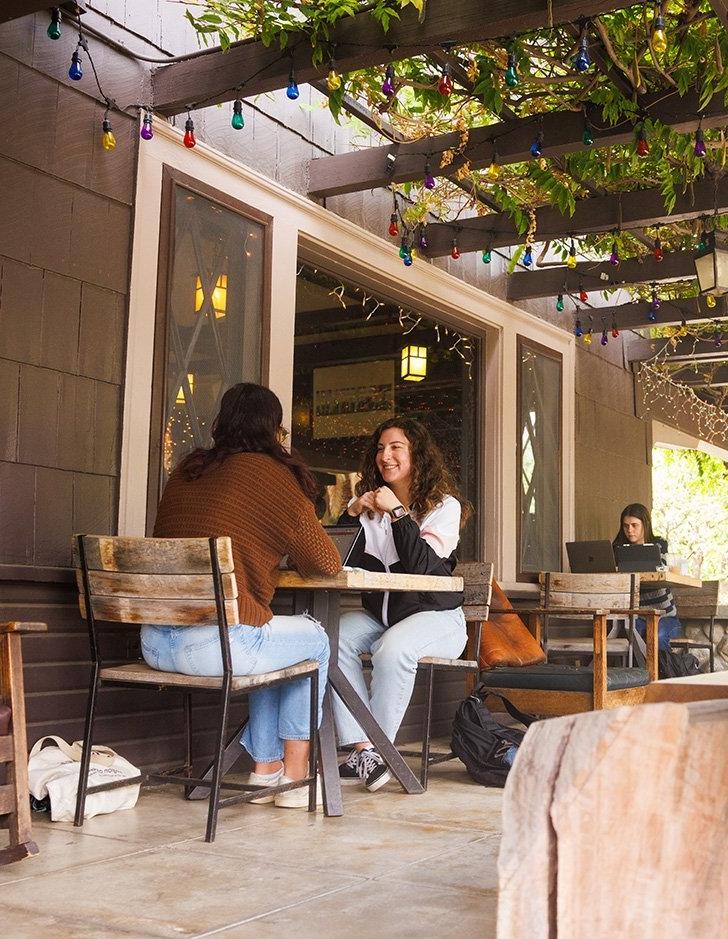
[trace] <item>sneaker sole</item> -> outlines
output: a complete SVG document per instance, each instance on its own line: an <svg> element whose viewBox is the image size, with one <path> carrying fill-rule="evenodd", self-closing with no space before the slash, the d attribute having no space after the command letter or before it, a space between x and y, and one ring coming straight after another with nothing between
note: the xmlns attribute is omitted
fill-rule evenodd
<svg viewBox="0 0 728 939"><path fill-rule="evenodd" d="M371 784L365 784L365 788L369 791L372 792L376 791L382 787L393 778L391 772L387 771L381 775L378 779Z"/></svg>
<svg viewBox="0 0 728 939"><path fill-rule="evenodd" d="M296 809L307 809L309 804L309 793L308 788L303 788L280 793L272 798L276 807ZM317 782L316 803L317 807L323 804L321 786Z"/></svg>

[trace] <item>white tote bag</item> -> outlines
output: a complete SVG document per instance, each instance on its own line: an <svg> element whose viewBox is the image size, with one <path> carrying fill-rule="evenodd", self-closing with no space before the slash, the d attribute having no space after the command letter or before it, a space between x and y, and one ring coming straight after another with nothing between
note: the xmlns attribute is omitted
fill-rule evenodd
<svg viewBox="0 0 728 939"><path fill-rule="evenodd" d="M70 821L74 819L83 742L77 741L70 745L60 737L50 735L40 738L30 751L28 763L29 791L37 800L49 795L52 821ZM119 780L139 777L141 771L109 747L93 745L88 780L89 787ZM135 807L141 786L138 782L120 788L87 795L84 818ZM55 746L42 747L46 741L53 741Z"/></svg>

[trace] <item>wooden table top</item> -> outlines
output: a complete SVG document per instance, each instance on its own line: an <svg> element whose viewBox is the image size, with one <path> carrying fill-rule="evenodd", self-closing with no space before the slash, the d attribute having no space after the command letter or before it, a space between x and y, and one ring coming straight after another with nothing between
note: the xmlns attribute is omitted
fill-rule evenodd
<svg viewBox="0 0 728 939"><path fill-rule="evenodd" d="M664 584L668 586L681 586L686 587L701 588L703 584L701 579L678 573L674 571L652 571L650 572L640 572L639 575L641 584L648 583L653 583Z"/></svg>
<svg viewBox="0 0 728 939"><path fill-rule="evenodd" d="M343 571L332 577L318 577L306 578L293 571L281 571L278 583L278 588L297 589L305 588L312 589L357 590L378 592L397 591L440 592L462 591L464 586L462 577L452 577L380 572L373 572L357 568Z"/></svg>

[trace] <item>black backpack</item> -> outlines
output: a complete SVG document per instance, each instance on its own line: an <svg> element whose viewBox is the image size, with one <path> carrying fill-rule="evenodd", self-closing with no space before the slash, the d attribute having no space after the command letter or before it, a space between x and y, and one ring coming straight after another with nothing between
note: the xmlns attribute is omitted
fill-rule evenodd
<svg viewBox="0 0 728 939"><path fill-rule="evenodd" d="M536 719L522 713L503 697L481 684L459 705L453 720L451 746L453 753L460 758L472 779L481 785L503 788L516 752L525 735L525 731L504 726L492 714L484 702L488 696L498 697L503 703L508 713L527 727Z"/></svg>
<svg viewBox="0 0 728 939"><path fill-rule="evenodd" d="M688 652L674 652L671 650L660 650L658 654L658 671L660 679L671 678L677 678L700 674L701 670L698 661L695 656Z"/></svg>

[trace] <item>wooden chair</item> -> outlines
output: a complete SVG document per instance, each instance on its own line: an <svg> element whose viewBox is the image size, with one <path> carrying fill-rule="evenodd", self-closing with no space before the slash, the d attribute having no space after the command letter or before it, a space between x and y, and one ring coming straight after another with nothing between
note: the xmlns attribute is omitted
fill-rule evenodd
<svg viewBox="0 0 728 939"><path fill-rule="evenodd" d="M233 676L228 626L239 624L236 581L234 572L231 541L228 537L177 539L134 538L87 535L74 538L74 551L81 612L87 621L91 647L92 667L76 811L74 825L82 826L86 795L120 785L113 783L88 788L87 783L98 691L103 684L183 690L185 696L186 756L183 774L144 774L124 783L182 783L187 793L199 786L211 790L205 840L214 841L219 807L252 800L265 787L224 782L222 769L226 727L230 700L255 690L305 678L310 681L311 715L309 773L305 780L264 789L267 795L305 786L309 787L309 811L316 811L318 664L310 659L283 669L247 676ZM222 677L201 677L155 670L143 662L104 666L97 631L98 622L113 624L148 624L179 626L218 625L223 670ZM219 710L212 774L208 780L192 776L191 692L209 692L217 697ZM241 794L220 798L220 789L231 789Z"/></svg>
<svg viewBox="0 0 728 939"><path fill-rule="evenodd" d="M499 667L483 671L480 677L481 682L505 696L520 710L537 715L550 716L642 703L648 684L658 678L657 632L660 611L636 609L632 604L625 607L607 603L620 595L613 592L614 584L600 593L592 593L590 599L574 590L559 590L559 585L569 586L572 575L552 573L550 586L551 606L529 610L519 609L519 615L528 619L532 631L539 642L543 642L544 621L550 616L587 617L591 620L591 647L588 653L593 660L592 667L555 665L551 663L517 668ZM647 650L646 668L607 668L607 635L609 619L616 616L625 617L643 616L647 624L646 638ZM600 575L605 578L624 578L625 582L615 581L628 601L630 594L629 575ZM557 607L552 598L558 594Z"/></svg>
<svg viewBox="0 0 728 939"><path fill-rule="evenodd" d="M712 674L714 670L715 649L714 630L716 619L728 620L728 581L703 581L701 588L682 587L676 586L672 588L678 616L684 627L701 626L707 621L708 634L707 638L682 637L670 640L670 647L685 650L698 649L707 649L709 653L709 669Z"/></svg>
<svg viewBox="0 0 728 939"><path fill-rule="evenodd" d="M592 636L584 634L584 624L591 622L589 617L572 618L558 612L562 609L576 607L618 609L630 609L636 607L639 595L639 574L594 574L551 572L541 572L539 576L540 590L540 608L554 612L544 615L542 639L544 652L577 659L592 658ZM610 614L611 627L606 640L607 656L621 656L624 665L629 664L631 658L633 618ZM555 621L561 635L557 637L551 636L549 627ZM625 623L625 637L616 636L621 623Z"/></svg>
<svg viewBox="0 0 728 939"><path fill-rule="evenodd" d="M458 563L456 573L464 579L464 610L468 636L467 645L460 658L424 657L418 660L418 671L425 673L426 693L423 721L421 750L399 750L404 756L415 756L420 758L420 780L423 788L427 789L429 770L430 766L457 758L451 750L444 752L431 752L430 745L434 696L434 676L437 671L452 671L463 675L465 679L464 689L466 696L473 689L479 670L479 655L482 625L488 619L492 588L493 564L480 562ZM371 656L366 655L361 657L365 665L371 665Z"/></svg>
<svg viewBox="0 0 728 939"><path fill-rule="evenodd" d="M38 848L32 839L27 767L28 755L27 745L21 645L21 633L40 632L48 629L44 623L1 622L0 627L0 828L9 828L9 845L0 849L0 866L38 854Z"/></svg>

